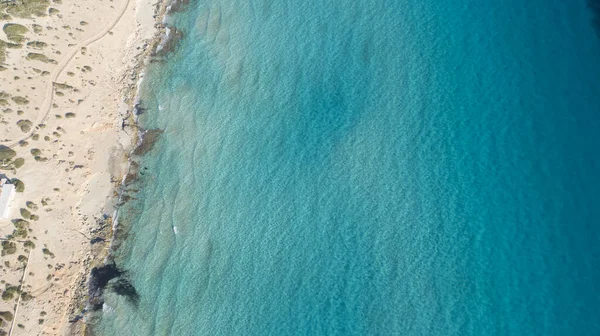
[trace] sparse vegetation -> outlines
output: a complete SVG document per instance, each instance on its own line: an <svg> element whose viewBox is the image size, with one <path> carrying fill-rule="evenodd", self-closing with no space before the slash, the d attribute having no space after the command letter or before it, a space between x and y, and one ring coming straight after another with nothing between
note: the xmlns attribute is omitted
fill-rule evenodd
<svg viewBox="0 0 600 336"><path fill-rule="evenodd" d="M18 169L19 168L23 166L25 162L24 158L18 158L13 161L13 163L14 167Z"/></svg>
<svg viewBox="0 0 600 336"><path fill-rule="evenodd" d="M6 321L12 321L14 317L12 312L8 311L0 311L0 318L4 319Z"/></svg>
<svg viewBox="0 0 600 336"><path fill-rule="evenodd" d="M47 43L40 41L34 41L26 43L27 47L33 47L31 48L41 49L47 47Z"/></svg>
<svg viewBox="0 0 600 336"><path fill-rule="evenodd" d="M13 299L15 295L19 293L19 289L17 286L13 286L9 284L7 284L5 285L5 289L2 293L2 299L6 301Z"/></svg>
<svg viewBox="0 0 600 336"><path fill-rule="evenodd" d="M0 145L0 161L6 160L10 160L16 156L16 152L10 148L6 146L2 145Z"/></svg>
<svg viewBox="0 0 600 336"><path fill-rule="evenodd" d="M23 192L25 189L25 185L21 180L14 178L11 181L11 183L15 185L15 188L17 192Z"/></svg>
<svg viewBox="0 0 600 336"><path fill-rule="evenodd" d="M31 154L35 156L38 156L42 154L41 150L40 150L37 148L32 148L30 151Z"/></svg>
<svg viewBox="0 0 600 336"><path fill-rule="evenodd" d="M22 292L21 295L21 300L26 302L27 301L28 301L34 298L32 295L26 292Z"/></svg>
<svg viewBox="0 0 600 336"><path fill-rule="evenodd" d="M47 255L51 257L52 258L56 257L55 256L49 249L45 248L43 248L42 251L44 255Z"/></svg>
<svg viewBox="0 0 600 336"><path fill-rule="evenodd" d="M36 53L28 53L26 57L26 60L32 60L39 61L45 63L57 64L57 62L55 60L51 59L46 56L42 54Z"/></svg>
<svg viewBox="0 0 600 336"><path fill-rule="evenodd" d="M10 241L4 240L1 244L2 250L0 253L2 256L6 255L10 255L15 253L17 248L15 243Z"/></svg>
<svg viewBox="0 0 600 336"><path fill-rule="evenodd" d="M20 211L21 216L26 219L30 219L31 217L31 212L28 210L24 208L21 208Z"/></svg>
<svg viewBox="0 0 600 336"><path fill-rule="evenodd" d="M27 33L28 29L24 26L19 24L13 23L8 23L3 26L3 30L7 37L9 41L11 41L17 43L22 43L25 39L26 38L22 35Z"/></svg>
<svg viewBox="0 0 600 336"><path fill-rule="evenodd" d="M33 124L32 123L30 120L19 120L18 122L17 120L17 125L21 130L22 132L27 133L31 130Z"/></svg>
<svg viewBox="0 0 600 336"><path fill-rule="evenodd" d="M25 105L29 104L29 100L24 97L19 96L15 96L11 98L16 104L21 105Z"/></svg>
<svg viewBox="0 0 600 336"><path fill-rule="evenodd" d="M40 17L42 16L46 16L47 10L50 4L49 0L28 0L24 1L8 2L3 2L0 5L0 12L5 12L12 16L24 18L31 18L32 15Z"/></svg>
<svg viewBox="0 0 600 336"><path fill-rule="evenodd" d="M77 115L75 113L69 112L65 114L65 118L73 118Z"/></svg>
<svg viewBox="0 0 600 336"><path fill-rule="evenodd" d="M65 83L54 83L54 85L57 89L68 90L72 90L75 88Z"/></svg>

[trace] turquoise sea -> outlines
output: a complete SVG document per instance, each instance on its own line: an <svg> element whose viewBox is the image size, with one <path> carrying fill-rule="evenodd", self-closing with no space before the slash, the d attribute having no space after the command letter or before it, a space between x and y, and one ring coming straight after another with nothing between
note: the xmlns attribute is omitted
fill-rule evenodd
<svg viewBox="0 0 600 336"><path fill-rule="evenodd" d="M140 296L138 305L108 290L102 319L94 329L101 335L600 335L600 45L592 11L585 0L505 0L345 0L317 1L295 0L197 0L169 20L186 35L165 63L152 63L142 89L145 127L165 130L152 151L142 158L140 189L121 211L121 221L132 229L117 254L117 264L127 271Z"/></svg>

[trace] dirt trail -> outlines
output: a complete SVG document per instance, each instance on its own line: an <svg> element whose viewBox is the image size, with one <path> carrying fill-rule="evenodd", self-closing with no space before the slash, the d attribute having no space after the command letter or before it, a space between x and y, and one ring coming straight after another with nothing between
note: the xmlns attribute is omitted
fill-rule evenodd
<svg viewBox="0 0 600 336"><path fill-rule="evenodd" d="M57 81L59 77L75 56L82 48L86 47L99 40L109 33L119 22L123 16L131 1L132 0L126 0L119 13L115 18L112 23L96 35L85 41L75 46L70 53L59 62L58 67L51 79L45 94L44 102L40 111L44 111L41 119L35 124L37 125L45 123L51 110L54 97L54 85ZM6 146L13 148L17 146L20 142L31 138L39 128L36 126L33 130L23 137Z"/></svg>

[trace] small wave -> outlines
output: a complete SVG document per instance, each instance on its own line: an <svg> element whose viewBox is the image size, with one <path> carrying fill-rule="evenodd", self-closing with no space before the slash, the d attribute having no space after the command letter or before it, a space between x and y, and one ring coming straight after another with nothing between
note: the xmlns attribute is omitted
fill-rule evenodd
<svg viewBox="0 0 600 336"><path fill-rule="evenodd" d="M103 314L113 314L115 311L116 310L105 302L102 307Z"/></svg>

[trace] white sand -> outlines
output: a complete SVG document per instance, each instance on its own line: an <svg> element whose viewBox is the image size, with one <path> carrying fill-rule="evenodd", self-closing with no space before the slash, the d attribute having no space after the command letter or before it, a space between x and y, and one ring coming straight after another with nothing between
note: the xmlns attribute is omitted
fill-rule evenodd
<svg viewBox="0 0 600 336"><path fill-rule="evenodd" d="M90 257L90 230L96 226L96 219L103 213L112 213L115 182L121 180L126 168L126 154L131 143L128 133L121 130L122 117L128 113L123 97L136 84L131 72L145 45L155 34L154 10L157 0L64 0L50 5L60 13L44 17L16 18L0 21L1 26L9 22L18 23L28 28L22 48L8 50L4 71L0 71L0 90L9 94L8 106L0 106L0 144L10 146L33 133L39 135L38 140L27 139L28 146L14 146L17 156L25 159L25 164L17 170L0 170L10 178L17 178L24 182L26 191L16 194L9 218L21 219L20 208L27 208L26 201L34 202L38 210L29 210L40 218L36 221L30 220L29 236L17 242L17 253L0 257L0 290L4 290L6 283L17 285L24 274L23 290L34 297L28 300L0 300L0 311L14 312L15 305L19 302L12 335L61 335L69 332L68 314L75 290L79 286L86 272L84 265ZM9 219L0 222L0 238L11 234L15 228ZM29 52L39 53L56 60L56 64L26 59ZM23 132L17 124L18 120L29 120L32 124L31 132ZM39 50L24 45L32 41L42 41L48 45ZM30 102L19 106L11 99L14 95L24 97ZM40 150L45 162L36 161L31 153L34 148ZM36 247L28 250L22 243L30 239ZM52 85L52 81L67 84L73 88L62 88ZM41 33L34 33L32 24L41 25ZM18 261L18 255L29 256L28 262ZM4 322L0 329L8 332L11 327ZM45 246L55 257L43 253ZM66 113L75 113L74 118L65 118ZM0 39L7 41L5 34L0 31ZM47 205L43 207L41 199L46 199ZM35 129L40 122L44 128ZM43 76L40 71L49 72Z"/></svg>

